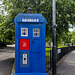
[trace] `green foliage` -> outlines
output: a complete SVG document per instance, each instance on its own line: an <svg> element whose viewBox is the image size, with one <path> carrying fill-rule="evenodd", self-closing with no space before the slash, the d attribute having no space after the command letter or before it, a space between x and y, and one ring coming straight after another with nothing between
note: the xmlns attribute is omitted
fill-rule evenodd
<svg viewBox="0 0 75 75"><path fill-rule="evenodd" d="M69 24L70 24L74 25L75 23L74 19L75 17L75 13L74 15L75 11L74 12L75 8L75 1L69 0L57 0L57 14L56 12L57 16L57 44L60 44L62 42L69 43L70 42L70 38L72 37L68 37L71 35L69 33L68 35ZM63 39L63 40L62 41L62 39Z"/></svg>
<svg viewBox="0 0 75 75"><path fill-rule="evenodd" d="M71 33L72 36L71 43L75 44L75 30L72 32Z"/></svg>
<svg viewBox="0 0 75 75"><path fill-rule="evenodd" d="M66 33L63 33L62 38L62 40L64 44L69 43L67 44L71 43L71 36L72 36L70 32Z"/></svg>
<svg viewBox="0 0 75 75"><path fill-rule="evenodd" d="M7 11L7 15L5 16L3 16L3 19L1 16L0 29L0 35L1 33L0 39L5 41L7 42L12 41L10 42L14 42L15 31L14 18L20 13L27 13L27 8L30 7L33 9L33 13L40 13L47 19L46 30L46 37L47 37L46 41L50 40L51 43L52 41L52 1L54 0L3 0L3 4L5 5L5 10ZM56 20L57 24L57 44L58 44L62 41L61 38L63 37L61 37L63 34L68 32L69 24L73 24L75 23L74 18L75 20L75 13L74 15L75 11L74 12L75 8L75 1L69 0L57 0L56 5L57 3L56 12L56 16L57 22Z"/></svg>
<svg viewBox="0 0 75 75"><path fill-rule="evenodd" d="M4 18L5 20L4 15L0 15L0 41L3 41L4 37L3 31L4 33L4 25L3 27L4 20Z"/></svg>

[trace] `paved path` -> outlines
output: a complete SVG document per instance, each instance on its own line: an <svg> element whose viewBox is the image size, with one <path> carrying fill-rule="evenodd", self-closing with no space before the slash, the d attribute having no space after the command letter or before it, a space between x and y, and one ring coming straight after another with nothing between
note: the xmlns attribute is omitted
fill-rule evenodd
<svg viewBox="0 0 75 75"><path fill-rule="evenodd" d="M72 51L61 64L58 66L57 70L57 74L60 75L75 75L75 51Z"/></svg>
<svg viewBox="0 0 75 75"><path fill-rule="evenodd" d="M14 51L15 51L14 47L8 47L10 46L6 47L8 48L0 49L0 75L10 75L12 70L12 68L14 61L15 54Z"/></svg>

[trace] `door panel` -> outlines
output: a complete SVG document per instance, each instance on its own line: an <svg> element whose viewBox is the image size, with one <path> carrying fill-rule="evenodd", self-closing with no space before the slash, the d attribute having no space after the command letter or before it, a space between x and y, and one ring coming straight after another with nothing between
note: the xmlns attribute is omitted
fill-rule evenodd
<svg viewBox="0 0 75 75"><path fill-rule="evenodd" d="M28 23L27 25L23 23L20 23L19 26L19 54L20 52L19 59L20 63L19 64L19 72L22 73L31 73L31 64L32 66L31 61L32 63L31 58L31 34L30 36L31 28L31 27ZM24 58L24 55L28 55L26 56ZM22 33L22 31L23 31L23 32Z"/></svg>
<svg viewBox="0 0 75 75"><path fill-rule="evenodd" d="M41 54L38 52L33 52L32 55L32 72L37 72L41 73Z"/></svg>
<svg viewBox="0 0 75 75"><path fill-rule="evenodd" d="M32 42L33 40L32 45L32 52L40 52L41 50L40 51L41 47L40 39L33 39Z"/></svg>
<svg viewBox="0 0 75 75"><path fill-rule="evenodd" d="M42 53L41 48L41 26L32 26L32 72L35 72L33 73L37 72L41 73L41 62L42 64L41 57L41 53L42 55L41 51ZM35 29L35 30L34 31L34 29Z"/></svg>

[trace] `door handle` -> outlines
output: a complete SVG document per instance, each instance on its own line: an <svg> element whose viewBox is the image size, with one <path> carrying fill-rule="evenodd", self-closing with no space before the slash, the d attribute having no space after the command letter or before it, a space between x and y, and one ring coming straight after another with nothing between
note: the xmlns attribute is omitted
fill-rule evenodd
<svg viewBox="0 0 75 75"><path fill-rule="evenodd" d="M33 44L33 39L32 42Z"/></svg>

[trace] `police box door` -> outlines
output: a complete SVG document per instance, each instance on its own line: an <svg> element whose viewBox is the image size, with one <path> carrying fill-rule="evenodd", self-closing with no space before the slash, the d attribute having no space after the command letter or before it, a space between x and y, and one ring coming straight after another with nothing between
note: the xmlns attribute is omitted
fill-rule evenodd
<svg viewBox="0 0 75 75"><path fill-rule="evenodd" d="M36 25L34 26L32 26L31 30L32 28L32 72L36 73L37 72L41 73L41 67L42 59L41 61L42 56L41 45L42 47L41 42L41 33L42 35L41 30L41 25L37 25L39 26Z"/></svg>

